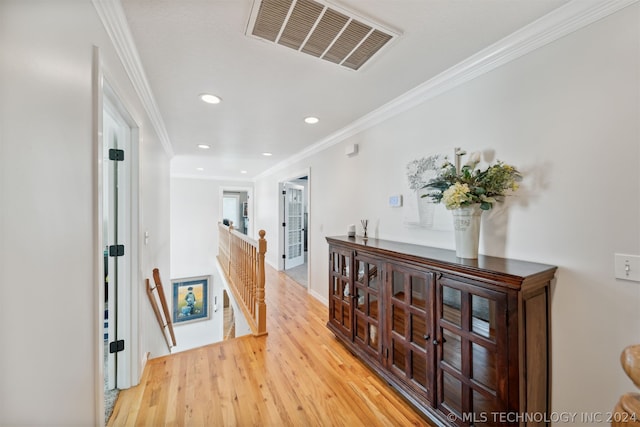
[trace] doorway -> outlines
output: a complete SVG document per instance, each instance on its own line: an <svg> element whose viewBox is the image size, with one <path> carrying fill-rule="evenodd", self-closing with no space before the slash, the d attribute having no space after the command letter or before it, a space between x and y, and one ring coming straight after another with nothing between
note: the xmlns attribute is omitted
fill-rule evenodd
<svg viewBox="0 0 640 427"><path fill-rule="evenodd" d="M237 187L235 188L226 188L222 189L221 202L221 215L222 221L226 224L227 222L232 223L234 229L246 235L251 235L253 226L251 219L251 189Z"/></svg>
<svg viewBox="0 0 640 427"><path fill-rule="evenodd" d="M309 267L308 259L309 235L308 231L309 217L309 176L308 172L298 175L293 178L280 183L280 215L282 226L281 240L282 256L280 267L287 275L304 287L308 287Z"/></svg>
<svg viewBox="0 0 640 427"><path fill-rule="evenodd" d="M104 293L101 303L104 307L102 336L105 418L109 416L119 390L131 387L137 382L138 375L137 356L137 325L132 319L137 319L138 305L138 243L136 237L138 233L138 143L138 130L127 111L119 101L113 90L105 82L103 86L102 119L102 174L101 178L102 208L100 213L102 226L102 246L103 283Z"/></svg>

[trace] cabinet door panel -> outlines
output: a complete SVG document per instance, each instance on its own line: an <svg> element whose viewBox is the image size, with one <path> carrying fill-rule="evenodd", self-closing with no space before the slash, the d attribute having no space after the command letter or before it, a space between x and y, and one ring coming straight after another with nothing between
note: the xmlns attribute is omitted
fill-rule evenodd
<svg viewBox="0 0 640 427"><path fill-rule="evenodd" d="M411 291L410 296L411 294L410 304L414 307L420 308L425 311L427 310L427 282L425 277L415 276L410 276L411 284L410 289Z"/></svg>
<svg viewBox="0 0 640 427"><path fill-rule="evenodd" d="M330 276L329 309L330 316L329 322L343 334L348 338L352 340L353 328L352 302L353 298L349 273L351 269L352 258L351 251L337 248L330 248Z"/></svg>
<svg viewBox="0 0 640 427"><path fill-rule="evenodd" d="M378 326L371 324L369 324L369 340L368 344L372 351L379 352L380 350L380 346L379 335Z"/></svg>
<svg viewBox="0 0 640 427"><path fill-rule="evenodd" d="M411 340L414 344L420 348L425 348L429 345L431 345L430 338L429 328L427 328L426 320L423 315L410 313L411 323L412 327L410 331L411 336Z"/></svg>
<svg viewBox="0 0 640 427"><path fill-rule="evenodd" d="M500 414L504 414L504 409L499 406L494 396L489 393L484 393L480 390L474 390L471 397L473 402L475 414L480 414L475 416L476 423L474 423L474 426L496 426L503 425L505 424L500 422Z"/></svg>
<svg viewBox="0 0 640 427"><path fill-rule="evenodd" d="M472 359L472 373L471 378L476 382L486 387L491 390L495 390L498 388L497 377L497 356L495 352L491 352L487 347L476 343L471 343Z"/></svg>
<svg viewBox="0 0 640 427"><path fill-rule="evenodd" d="M442 336L440 340L442 343L442 362L456 371L462 372L462 353L461 339L460 335L451 332L443 328L442 332Z"/></svg>
<svg viewBox="0 0 640 427"><path fill-rule="evenodd" d="M403 340L392 336L391 349L392 347L391 356L391 366L400 372L395 373L401 376L405 376L406 364L406 359L407 355L405 346Z"/></svg>
<svg viewBox="0 0 640 427"><path fill-rule="evenodd" d="M355 333L355 337L358 339L362 340L364 342L366 338L366 330L367 326L366 321L364 321L362 317L356 314L355 319L354 317L355 323L354 331Z"/></svg>
<svg viewBox="0 0 640 427"><path fill-rule="evenodd" d="M355 343L379 361L381 360L381 345L378 332L380 317L379 309L380 293L379 288L381 268L378 265L379 262L363 255L357 254L354 257L354 271L356 272L354 284L355 296L354 304L355 310L355 318L356 328Z"/></svg>
<svg viewBox="0 0 640 427"><path fill-rule="evenodd" d="M354 288L355 288L355 306L354 304L355 309L363 313L367 312L366 306L367 294L361 288L356 285Z"/></svg>
<svg viewBox="0 0 640 427"><path fill-rule="evenodd" d="M369 317L373 320L379 320L379 298L377 294L373 293L369 293L368 298L368 309Z"/></svg>
<svg viewBox="0 0 640 427"><path fill-rule="evenodd" d="M432 374L432 369L427 369L427 362L426 358L424 354L420 352L413 352L411 359L411 364L412 380L419 386L425 389L429 388L429 384L428 375Z"/></svg>
<svg viewBox="0 0 640 427"><path fill-rule="evenodd" d="M480 420L491 412L507 411L507 380L509 375L506 340L506 294L485 289L447 276L439 278L436 286L438 350L437 360L438 396L438 408L446 414L454 414L458 417L456 423L465 425L462 418Z"/></svg>
<svg viewBox="0 0 640 427"><path fill-rule="evenodd" d="M396 333L404 339L406 333L405 328L405 316L406 318L405 306L402 304L396 304L392 303L391 310L391 319L392 331Z"/></svg>
<svg viewBox="0 0 640 427"><path fill-rule="evenodd" d="M446 321L459 328L462 324L461 313L460 306L461 308L461 291L455 288L448 286L444 286L441 288L442 292L442 309L443 309L441 318Z"/></svg>
<svg viewBox="0 0 640 427"><path fill-rule="evenodd" d="M462 418L462 396L463 390L461 381L453 375L446 371L442 373L442 380L439 389L440 398L439 405L440 409L444 409L446 412L450 412L456 415L457 417Z"/></svg>
<svg viewBox="0 0 640 427"><path fill-rule="evenodd" d="M472 328L471 328L474 333L489 339L494 343L496 339L495 332L495 323L496 301L488 298L483 297L478 295L472 294L471 304Z"/></svg>
<svg viewBox="0 0 640 427"><path fill-rule="evenodd" d="M434 357L432 340L434 287L433 286L433 274L425 270L416 269L395 264L388 264L384 267L388 272L387 277L389 281L385 289L389 291L385 298L386 315L385 319L386 327L389 332L388 341L385 345L388 349L386 360L386 365L393 375L420 394L432 402L434 398Z"/></svg>

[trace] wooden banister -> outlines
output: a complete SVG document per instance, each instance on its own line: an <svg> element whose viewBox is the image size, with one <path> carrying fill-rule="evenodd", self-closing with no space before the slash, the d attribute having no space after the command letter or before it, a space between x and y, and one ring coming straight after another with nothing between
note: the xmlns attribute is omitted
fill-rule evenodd
<svg viewBox="0 0 640 427"><path fill-rule="evenodd" d="M231 291L234 297L239 304L255 336L267 335L266 324L265 279L264 263L267 246L264 230L260 230L258 242L245 235L234 230L232 222L229 226L219 223L219 247L218 260L224 272Z"/></svg>
<svg viewBox="0 0 640 427"><path fill-rule="evenodd" d="M614 409L612 416L611 427L640 427L640 393L630 392L621 396ZM624 349L621 355L621 362L623 369L635 385L640 388L640 344L630 346Z"/></svg>
<svg viewBox="0 0 640 427"><path fill-rule="evenodd" d="M147 290L147 294L166 343L169 350L176 345L176 340L171 319L171 316L168 308L162 283L160 277L159 271L156 267L153 271L153 275L155 287L151 287L149 279L146 279ZM153 293L154 289L157 293L157 299ZM158 300L162 309L162 313L158 306ZM167 335L167 331L171 339L171 343Z"/></svg>

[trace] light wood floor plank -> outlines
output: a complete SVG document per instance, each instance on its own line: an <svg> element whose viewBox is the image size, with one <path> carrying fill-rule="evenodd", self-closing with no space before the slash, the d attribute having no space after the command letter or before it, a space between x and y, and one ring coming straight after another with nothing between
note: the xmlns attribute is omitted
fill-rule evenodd
<svg viewBox="0 0 640 427"><path fill-rule="evenodd" d="M266 297L268 309L268 335L261 337L245 336L172 355L148 360L140 385L120 392L109 426L346 426L424 426L429 425L405 400L340 344L326 327L327 309L287 276L267 267Z"/></svg>

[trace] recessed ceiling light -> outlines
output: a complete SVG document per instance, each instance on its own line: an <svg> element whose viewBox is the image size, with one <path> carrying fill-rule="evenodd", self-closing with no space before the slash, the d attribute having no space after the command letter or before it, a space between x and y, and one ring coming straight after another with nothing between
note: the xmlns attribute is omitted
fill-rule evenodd
<svg viewBox="0 0 640 427"><path fill-rule="evenodd" d="M200 167L196 168L197 171L204 171L204 168Z"/></svg>
<svg viewBox="0 0 640 427"><path fill-rule="evenodd" d="M271 156L272 156L272 153L268 152L263 152L262 155L264 156L268 156L266 157Z"/></svg>
<svg viewBox="0 0 640 427"><path fill-rule="evenodd" d="M245 170L241 170L240 172L241 174L245 174L248 172Z"/></svg>
<svg viewBox="0 0 640 427"><path fill-rule="evenodd" d="M304 119L305 123L310 124L315 124L319 122L319 120L317 117L309 116Z"/></svg>
<svg viewBox="0 0 640 427"><path fill-rule="evenodd" d="M210 145L204 144L198 144L197 147L201 149L210 149L211 147Z"/></svg>
<svg viewBox="0 0 640 427"><path fill-rule="evenodd" d="M202 100L203 101L210 104L217 104L221 102L221 98L220 98L217 96L209 94L204 94L200 95L200 97Z"/></svg>

